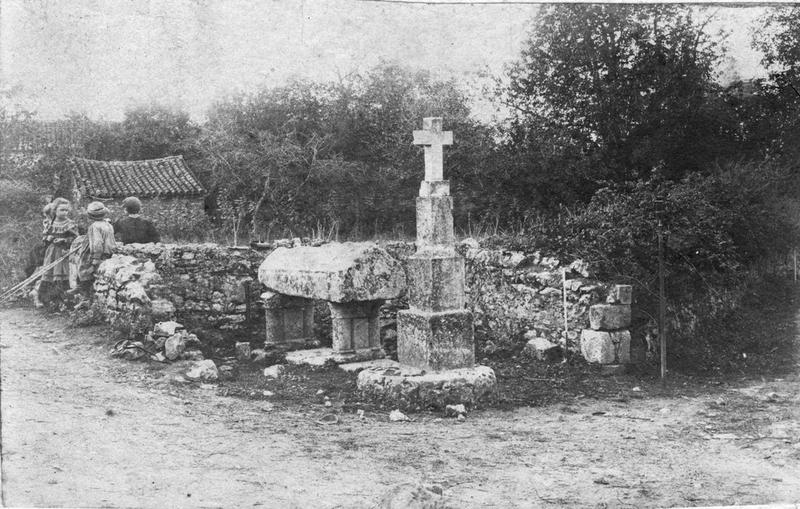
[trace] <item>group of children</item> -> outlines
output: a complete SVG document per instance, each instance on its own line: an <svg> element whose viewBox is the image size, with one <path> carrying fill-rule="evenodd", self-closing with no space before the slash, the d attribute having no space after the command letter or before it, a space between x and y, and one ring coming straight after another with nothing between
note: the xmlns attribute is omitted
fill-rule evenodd
<svg viewBox="0 0 800 509"><path fill-rule="evenodd" d="M76 306L85 306L90 299L96 270L102 261L110 257L115 247L115 229L117 240L122 243L137 243L159 242L160 238L152 223L139 217L142 202L134 197L128 197L122 203L127 215L112 225L110 219L110 211L102 202L94 201L87 206L86 212L89 222L85 235L81 235L78 225L70 216L72 208L68 199L58 198L44 207L43 235L44 255L41 267L47 267L33 293L34 301L37 307L45 306L54 310L64 309L70 297L77 296L80 301Z"/></svg>

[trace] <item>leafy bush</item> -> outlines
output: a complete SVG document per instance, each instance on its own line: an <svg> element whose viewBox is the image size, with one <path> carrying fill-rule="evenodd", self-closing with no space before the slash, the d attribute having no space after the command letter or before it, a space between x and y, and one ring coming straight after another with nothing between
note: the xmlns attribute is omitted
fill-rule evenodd
<svg viewBox="0 0 800 509"><path fill-rule="evenodd" d="M524 231L512 238L495 238L494 242L525 250L540 249L567 259L579 257L591 262L603 279L635 285L637 315L634 329L652 328L658 309L658 223L656 203L660 199L666 212L663 219L666 294L672 351L679 353L684 364L709 362L711 353L704 345L715 338L696 336L700 326L737 308L748 288L776 266L776 260L790 251L800 237L800 231L780 204L786 190L795 187L790 168L765 165L734 165L707 175L692 174L678 182L665 181L655 177L630 184L601 188L587 205L576 211L562 210L555 216L531 218Z"/></svg>
<svg viewBox="0 0 800 509"><path fill-rule="evenodd" d="M0 179L0 287L7 287L23 278L27 255L41 239L41 206L39 194L34 190L33 186L23 181L4 179Z"/></svg>

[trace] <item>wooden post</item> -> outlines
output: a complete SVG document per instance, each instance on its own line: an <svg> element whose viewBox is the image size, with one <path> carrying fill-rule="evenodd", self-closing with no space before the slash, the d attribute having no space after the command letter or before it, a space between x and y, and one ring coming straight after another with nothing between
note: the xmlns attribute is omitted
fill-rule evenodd
<svg viewBox="0 0 800 509"><path fill-rule="evenodd" d="M565 352L569 347L569 332L568 325L567 302L567 296L566 273L566 269L562 268L562 277L563 313L564 323L565 339L564 343L565 347Z"/></svg>
<svg viewBox="0 0 800 509"><path fill-rule="evenodd" d="M667 340L665 289L664 278L664 219L666 215L666 203L662 198L655 200L655 213L657 220L658 258L659 309L658 330L660 350L660 373L662 385L666 382L666 374L667 368L666 364L667 352L666 344Z"/></svg>
<svg viewBox="0 0 800 509"><path fill-rule="evenodd" d="M658 232L658 256L659 300L659 331L660 353L660 372L662 383L665 381L666 373L666 354L667 356L666 343L665 303L664 286L664 257L663 240L662 223L659 219Z"/></svg>

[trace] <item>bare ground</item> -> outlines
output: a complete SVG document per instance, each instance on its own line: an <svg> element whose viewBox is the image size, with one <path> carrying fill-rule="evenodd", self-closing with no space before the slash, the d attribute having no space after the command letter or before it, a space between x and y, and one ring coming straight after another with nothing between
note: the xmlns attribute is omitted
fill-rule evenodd
<svg viewBox="0 0 800 509"><path fill-rule="evenodd" d="M647 385L624 387L625 397L598 399L576 396L536 408L472 411L464 422L427 413L412 415L413 422L388 422L386 411L369 410L363 419L352 411L324 406L321 400L302 405L227 397L217 385L176 384L150 365L111 359L105 329L70 329L63 318L47 317L27 309L0 310L0 369L2 373L2 497L5 506L96 507L375 507L400 485L438 485L451 507L653 507L792 502L800 499L800 365L787 377L703 385L702 390L658 391ZM339 424L319 424L320 417L332 411L338 414Z"/></svg>

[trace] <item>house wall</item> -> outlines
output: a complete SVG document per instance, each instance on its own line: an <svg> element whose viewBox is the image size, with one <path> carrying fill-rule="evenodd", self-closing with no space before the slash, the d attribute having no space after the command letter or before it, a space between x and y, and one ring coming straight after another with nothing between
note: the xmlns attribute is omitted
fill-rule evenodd
<svg viewBox="0 0 800 509"><path fill-rule="evenodd" d="M139 198L142 202L141 216L152 221L161 235L162 240L178 240L185 241L202 239L208 230L209 220L205 213L203 197L171 198L152 197L154 198ZM100 199L111 211L112 221L127 215L121 205L124 198L115 198L111 199ZM84 211L90 200L79 198L80 210Z"/></svg>

